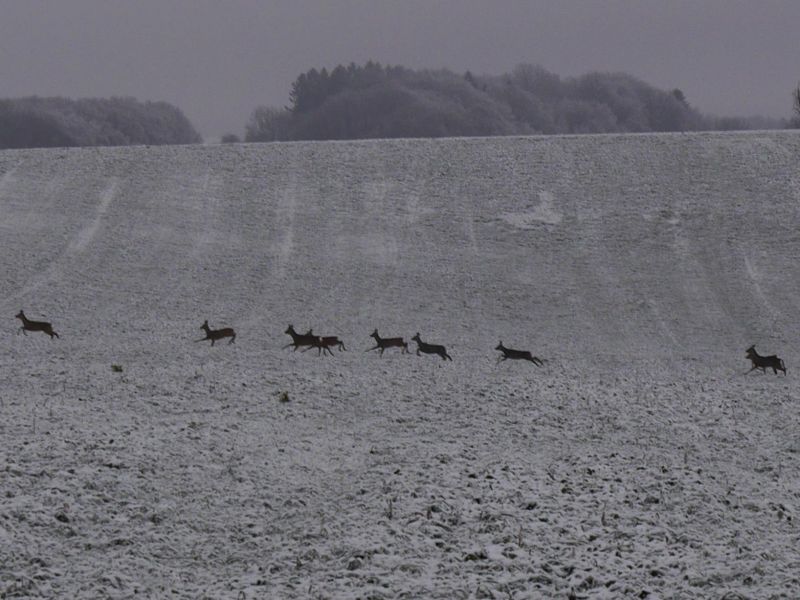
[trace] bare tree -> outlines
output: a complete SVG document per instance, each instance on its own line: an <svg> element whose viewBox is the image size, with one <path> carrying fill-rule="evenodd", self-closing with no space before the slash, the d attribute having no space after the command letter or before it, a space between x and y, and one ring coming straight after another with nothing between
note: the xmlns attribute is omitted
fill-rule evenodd
<svg viewBox="0 0 800 600"><path fill-rule="evenodd" d="M246 127L245 141L250 142L260 142L281 141L290 139L291 112L287 110L263 106L259 106L254 110Z"/></svg>

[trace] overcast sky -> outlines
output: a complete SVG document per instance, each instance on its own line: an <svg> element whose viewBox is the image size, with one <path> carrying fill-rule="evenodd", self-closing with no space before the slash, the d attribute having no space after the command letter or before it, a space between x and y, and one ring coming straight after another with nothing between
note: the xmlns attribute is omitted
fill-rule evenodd
<svg viewBox="0 0 800 600"><path fill-rule="evenodd" d="M142 100L165 100L181 108L204 137L233 132L241 135L250 113L258 105L286 106L291 82L309 68L373 60L415 68L442 67L479 74L502 74L521 62L536 63L564 77L593 71L623 71L662 89L682 88L689 102L703 112L718 115L790 117L792 104L791 92L800 79L800 0L0 0L0 98L30 95L80 97L134 96Z"/></svg>

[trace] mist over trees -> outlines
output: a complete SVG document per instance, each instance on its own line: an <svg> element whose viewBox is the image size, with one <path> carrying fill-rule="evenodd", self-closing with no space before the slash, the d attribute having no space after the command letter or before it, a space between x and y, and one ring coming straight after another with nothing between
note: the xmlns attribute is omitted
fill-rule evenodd
<svg viewBox="0 0 800 600"><path fill-rule="evenodd" d="M563 78L537 65L521 64L510 73L498 76L477 76L468 71L462 75L446 70L415 70L369 62L364 65L338 66L331 71L312 69L300 75L292 84L289 106L282 109L261 106L255 109L246 126L246 141L308 140L410 137L483 136L518 134L556 134L654 132L747 128L785 125L773 120L759 119L720 119L704 116L691 106L680 89L662 91L632 76L622 73L590 73L576 78Z"/></svg>
<svg viewBox="0 0 800 600"><path fill-rule="evenodd" d="M141 102L129 97L115 97L107 99L80 99L28 97L24 98L0 100L0 148L19 148L73 146L105 146L145 144L153 145L198 143L202 141L201 137L181 110L165 102Z"/></svg>

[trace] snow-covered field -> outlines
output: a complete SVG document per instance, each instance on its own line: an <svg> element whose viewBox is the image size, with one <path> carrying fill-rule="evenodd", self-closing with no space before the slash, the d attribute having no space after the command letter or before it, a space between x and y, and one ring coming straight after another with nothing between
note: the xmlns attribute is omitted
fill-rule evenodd
<svg viewBox="0 0 800 600"><path fill-rule="evenodd" d="M800 135L789 132L740 134L647 135L13 151L0 152L0 328L6 341L0 355L0 598L728 598L800 598L800 392ZM383 334L446 344L452 363L430 356L366 353L375 327ZM287 324L343 338L349 351L325 357L283 349ZM786 361L788 377L750 373L743 351L751 344ZM198 343L203 320L237 329L235 345ZM498 340L547 360L542 368L515 361L496 364ZM50 320L61 338L17 334L20 308L32 319Z"/></svg>

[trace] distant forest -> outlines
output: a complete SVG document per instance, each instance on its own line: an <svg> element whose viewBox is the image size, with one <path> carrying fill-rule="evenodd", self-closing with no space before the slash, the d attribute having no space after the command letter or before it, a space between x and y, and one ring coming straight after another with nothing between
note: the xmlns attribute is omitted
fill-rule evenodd
<svg viewBox="0 0 800 600"><path fill-rule="evenodd" d="M16 99L0 99L0 148L18 148L76 146L109 146L143 144L188 144L202 142L201 137L181 110L165 102L140 102L130 97L116 97L108 99L80 99L27 97Z"/></svg>
<svg viewBox="0 0 800 600"><path fill-rule="evenodd" d="M364 65L338 66L331 71L313 69L300 75L291 85L290 106L282 108L260 106L254 110L246 126L245 141L319 140L412 137L483 136L522 134L562 134L782 128L788 125L784 120L759 118L719 118L705 116L692 107L680 89L660 90L632 76L621 73L591 73L575 78L563 78L536 65L520 64L510 73L498 76L478 76L471 73L457 74L448 70L418 70L369 62Z"/></svg>

